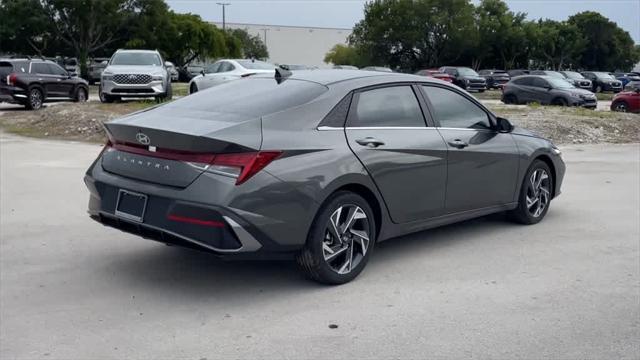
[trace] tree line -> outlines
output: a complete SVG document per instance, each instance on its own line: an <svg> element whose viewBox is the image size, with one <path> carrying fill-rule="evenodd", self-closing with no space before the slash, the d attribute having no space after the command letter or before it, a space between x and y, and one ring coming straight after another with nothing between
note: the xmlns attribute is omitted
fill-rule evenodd
<svg viewBox="0 0 640 360"><path fill-rule="evenodd" d="M179 14L170 10L164 0L0 0L0 54L11 54L45 56L49 57L58 56L77 57L85 75L87 59L91 57L109 57L118 48L129 48L158 49L166 60L171 61L180 68L199 58L238 57L268 58L267 48L259 37L251 35L242 29L224 31L192 14Z"/></svg>
<svg viewBox="0 0 640 360"><path fill-rule="evenodd" d="M629 71L640 59L640 46L635 44L629 33L599 13L588 11L575 14L564 21L545 20L529 21L524 13L511 11L503 0L483 0L476 6L469 0L374 0L364 5L364 19L357 23L348 40L348 45L337 45L325 56L325 62L341 65L365 66L369 65L386 66L403 71L412 71L444 65L463 65L481 68L512 69L516 68L575 69L612 71L616 70Z"/></svg>

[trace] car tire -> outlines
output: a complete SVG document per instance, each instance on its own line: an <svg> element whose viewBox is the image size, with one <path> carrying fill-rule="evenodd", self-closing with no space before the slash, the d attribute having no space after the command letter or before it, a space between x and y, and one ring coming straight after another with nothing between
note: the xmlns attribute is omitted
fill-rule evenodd
<svg viewBox="0 0 640 360"><path fill-rule="evenodd" d="M167 85L167 89L166 91L163 95L156 97L156 101L158 102L162 102L167 101L172 99L172 87L171 82L168 82Z"/></svg>
<svg viewBox="0 0 640 360"><path fill-rule="evenodd" d="M102 86L100 86L99 89L98 94L99 92L99 98L102 103L112 103L114 102L114 98L111 96L102 92Z"/></svg>
<svg viewBox="0 0 640 360"><path fill-rule="evenodd" d="M628 104L624 101L617 101L611 105L611 109L614 111L619 112L628 112Z"/></svg>
<svg viewBox="0 0 640 360"><path fill-rule="evenodd" d="M78 87L75 94L74 99L75 102L86 102L88 99L88 90L83 87Z"/></svg>
<svg viewBox="0 0 640 360"><path fill-rule="evenodd" d="M346 283L354 279L365 267L373 251L376 238L376 225L373 211L367 201L357 194L346 191L340 191L331 196L318 211L310 229L304 249L296 257L297 262L306 276L321 283L334 285Z"/></svg>
<svg viewBox="0 0 640 360"><path fill-rule="evenodd" d="M42 108L45 98L43 92L40 88L36 87L31 87L28 91L27 99L25 105L27 109L32 110L37 110Z"/></svg>
<svg viewBox="0 0 640 360"><path fill-rule="evenodd" d="M568 104L567 100L563 98L556 98L551 101L551 105L562 106L567 106Z"/></svg>
<svg viewBox="0 0 640 360"><path fill-rule="evenodd" d="M519 196L517 208L508 213L510 218L515 222L528 225L535 224L541 221L547 213L553 196L553 174L547 163L541 160L535 160L529 168L523 180Z"/></svg>
<svg viewBox="0 0 640 360"><path fill-rule="evenodd" d="M515 94L508 94L504 96L504 98L503 102L506 104L518 104L518 100Z"/></svg>
<svg viewBox="0 0 640 360"><path fill-rule="evenodd" d="M189 92L191 94L198 92L198 88L196 84L194 83L193 83L190 85Z"/></svg>

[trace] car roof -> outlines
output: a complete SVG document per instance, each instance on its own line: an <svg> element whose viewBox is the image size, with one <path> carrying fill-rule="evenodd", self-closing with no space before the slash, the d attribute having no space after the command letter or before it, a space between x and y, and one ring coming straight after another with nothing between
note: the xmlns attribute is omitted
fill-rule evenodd
<svg viewBox="0 0 640 360"><path fill-rule="evenodd" d="M115 52L129 52L148 53L152 53L157 54L158 52L157 50L153 50L137 49L119 49Z"/></svg>
<svg viewBox="0 0 640 360"><path fill-rule="evenodd" d="M361 70L348 70L326 69L320 70L303 70L294 72L287 78L291 79L307 81L318 83L324 85L329 85L340 82L368 78L372 80L371 83L376 83L412 81L441 83L440 81L432 80L427 77L410 74L384 72ZM273 77L273 75L263 74L265 75L255 75L255 77Z"/></svg>

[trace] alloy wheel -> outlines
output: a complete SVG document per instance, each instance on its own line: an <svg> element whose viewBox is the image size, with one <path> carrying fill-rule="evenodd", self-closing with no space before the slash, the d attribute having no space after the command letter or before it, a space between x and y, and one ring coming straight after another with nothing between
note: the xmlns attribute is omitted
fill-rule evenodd
<svg viewBox="0 0 640 360"><path fill-rule="evenodd" d="M541 216L548 205L550 198L550 177L544 169L537 169L530 175L525 201L526 199L526 208L530 215L535 218Z"/></svg>
<svg viewBox="0 0 640 360"><path fill-rule="evenodd" d="M366 213L358 206L354 205L343 205L333 212L329 219L325 232L323 243L323 257L328 266L334 271L339 274L345 274L349 273L360 264L367 252L370 244L369 223Z"/></svg>
<svg viewBox="0 0 640 360"><path fill-rule="evenodd" d="M29 100L30 104L33 109L39 109L42 105L42 94L39 90L35 89L30 92L29 96Z"/></svg>

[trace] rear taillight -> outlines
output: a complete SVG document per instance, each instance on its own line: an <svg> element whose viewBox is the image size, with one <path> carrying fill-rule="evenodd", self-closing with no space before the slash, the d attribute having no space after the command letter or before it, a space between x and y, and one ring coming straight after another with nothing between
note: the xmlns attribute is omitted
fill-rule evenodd
<svg viewBox="0 0 640 360"><path fill-rule="evenodd" d="M237 177L236 184L238 185L245 182L281 155L282 151L259 151L261 152L256 152L229 154L218 154L211 165L211 170L231 170L235 169L237 172Z"/></svg>
<svg viewBox="0 0 640 360"><path fill-rule="evenodd" d="M17 75L14 73L8 74L6 79L7 85L13 86L16 84L17 80Z"/></svg>
<svg viewBox="0 0 640 360"><path fill-rule="evenodd" d="M128 143L116 142L109 140L105 146L103 151L112 149L135 154L152 157L198 164L208 166L207 171L222 174L236 178L236 186L245 182L281 155L282 151L264 151L240 153L222 154L216 154L182 151L141 145Z"/></svg>

